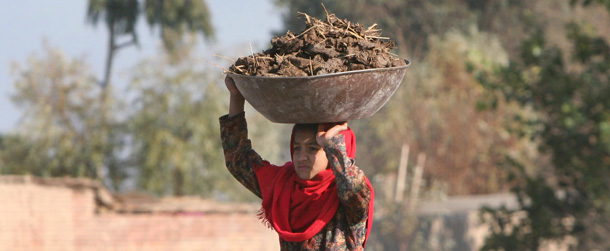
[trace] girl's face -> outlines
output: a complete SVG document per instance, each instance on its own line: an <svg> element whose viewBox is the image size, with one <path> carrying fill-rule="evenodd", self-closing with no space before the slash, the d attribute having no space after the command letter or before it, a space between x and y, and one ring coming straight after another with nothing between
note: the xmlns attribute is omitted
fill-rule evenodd
<svg viewBox="0 0 610 251"><path fill-rule="evenodd" d="M319 173L327 168L328 162L325 151L321 146L316 143L315 132L306 130L299 130L295 132L293 144L293 155L292 157L295 170L299 178L306 180L312 179Z"/></svg>

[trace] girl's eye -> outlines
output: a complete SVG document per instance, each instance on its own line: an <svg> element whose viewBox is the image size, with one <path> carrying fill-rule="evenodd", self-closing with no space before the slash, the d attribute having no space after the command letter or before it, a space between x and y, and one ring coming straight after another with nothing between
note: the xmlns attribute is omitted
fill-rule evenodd
<svg viewBox="0 0 610 251"><path fill-rule="evenodd" d="M309 150L313 152L319 150L317 148L313 147L309 147Z"/></svg>
<svg viewBox="0 0 610 251"><path fill-rule="evenodd" d="M301 147L294 147L294 151L298 151L301 150Z"/></svg>

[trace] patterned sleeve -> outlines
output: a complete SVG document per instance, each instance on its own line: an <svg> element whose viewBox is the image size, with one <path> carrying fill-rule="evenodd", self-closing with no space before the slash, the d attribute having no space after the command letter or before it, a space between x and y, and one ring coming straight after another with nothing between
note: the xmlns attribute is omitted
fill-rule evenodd
<svg viewBox="0 0 610 251"><path fill-rule="evenodd" d="M219 118L221 133L222 146L224 151L226 165L230 173L242 184L253 193L260 198L262 197L258 181L255 173L253 169L253 164L262 165L262 158L251 148L251 142L247 137L247 125L244 112L243 112L232 117L225 115Z"/></svg>
<svg viewBox="0 0 610 251"><path fill-rule="evenodd" d="M324 149L326 151L327 157L335 174L339 199L346 209L348 213L348 219L354 223L363 221L368 215L368 208L371 192L366 183L365 176L362 170L355 165L353 160L347 156L345 148L345 143L343 135L337 135L328 142Z"/></svg>

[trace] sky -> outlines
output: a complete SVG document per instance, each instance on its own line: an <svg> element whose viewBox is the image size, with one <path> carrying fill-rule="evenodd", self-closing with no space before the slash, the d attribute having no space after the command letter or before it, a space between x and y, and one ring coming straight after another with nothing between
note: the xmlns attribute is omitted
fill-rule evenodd
<svg viewBox="0 0 610 251"><path fill-rule="evenodd" d="M103 26L94 27L86 23L86 11L88 0L21 0L19 1L5 1L0 11L0 31L2 35L0 39L0 133L8 133L14 129L21 115L20 109L11 103L10 96L14 93L13 84L14 77L10 72L10 67L13 61L23 65L30 55L41 55L44 43L61 50L68 55L74 58L84 57L98 77L103 71L106 52L107 32ZM260 51L267 47L273 33L282 29L281 19L282 11L273 5L271 0L205 0L212 15L212 21L215 31L215 40L200 46L201 55L212 55L217 51L229 51L237 47L253 45L253 51ZM153 56L160 44L157 34L149 29L144 20L139 20L137 29L141 48L131 47L120 50L115 57L113 75L115 79L119 72L134 66L141 59Z"/></svg>

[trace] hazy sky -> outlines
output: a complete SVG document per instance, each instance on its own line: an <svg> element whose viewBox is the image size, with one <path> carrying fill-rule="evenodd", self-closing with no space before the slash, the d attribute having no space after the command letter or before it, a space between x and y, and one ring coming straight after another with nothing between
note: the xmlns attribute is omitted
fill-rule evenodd
<svg viewBox="0 0 610 251"><path fill-rule="evenodd" d="M107 33L104 26L93 27L84 22L88 0L21 0L19 1L5 1L0 9L0 134L13 130L22 112L10 102L10 96L14 91L12 86L13 77L9 73L11 62L24 63L31 54L41 55L44 40L51 46L59 48L72 57L85 57L87 62L99 77L103 69L106 52ZM271 37L271 32L281 30L281 10L277 9L269 0L205 0L212 14L212 22L215 29L215 43L202 46L202 50L206 50L204 54L211 55L210 51L227 50L252 43L255 51L265 49ZM117 73L135 65L140 59L154 55L160 42L157 35L150 31L143 20L139 20L138 29L140 48L131 47L120 50L115 58L113 73L116 79Z"/></svg>

